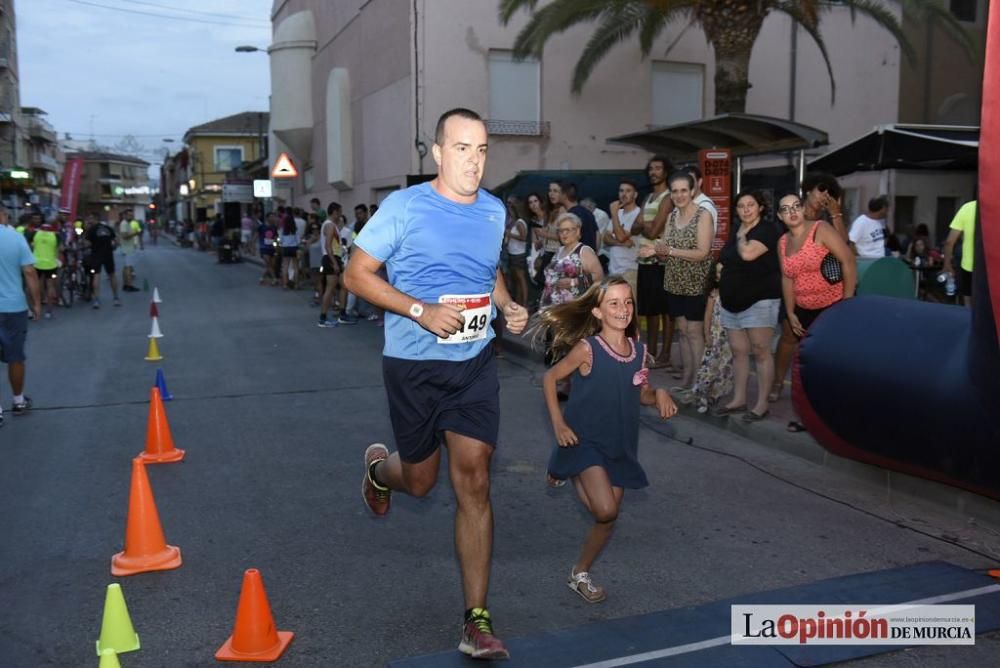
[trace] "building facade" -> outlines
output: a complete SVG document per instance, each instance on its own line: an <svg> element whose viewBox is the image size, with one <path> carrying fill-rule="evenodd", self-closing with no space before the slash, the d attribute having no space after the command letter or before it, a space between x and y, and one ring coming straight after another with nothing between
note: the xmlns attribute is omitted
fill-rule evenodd
<svg viewBox="0 0 1000 668"><path fill-rule="evenodd" d="M78 158L83 160L83 168L79 191L77 211L79 218L93 213L104 219L111 207L129 212L134 218L145 220L147 209L152 200L152 190L149 183L148 172L149 163L136 157L105 152L82 152L68 154L65 159L70 160Z"/></svg>
<svg viewBox="0 0 1000 668"><path fill-rule="evenodd" d="M195 222L205 222L222 212L224 186L239 179L238 173L245 164L256 162L267 154L268 112L243 112L189 128L183 137L184 149L169 166L171 186L179 198L180 208L175 205L173 213L179 221L188 218Z"/></svg>
<svg viewBox="0 0 1000 668"><path fill-rule="evenodd" d="M65 160L54 127L44 118L46 111L33 107L22 107L21 114L28 139L27 166L31 175L29 201L47 215L53 214L58 209L60 194L60 181Z"/></svg>
<svg viewBox="0 0 1000 668"><path fill-rule="evenodd" d="M540 60L515 62L511 53L512 43L529 16L522 12L506 27L499 24L497 0L347 0L333 4L319 0L275 0L272 9L273 38L270 46L272 155L288 150L302 176L286 184L280 195L302 205L311 195L348 204L380 201L386 194L437 171L430 153L436 120L447 109L464 105L486 117L491 148L484 186L498 185L522 170L620 169L642 167L649 155L639 149L606 143L608 137L714 116L714 55L700 30L677 23L665 30L644 61L636 44L624 43L613 48L595 69L580 95L570 93L574 64L595 26L583 25L551 38ZM821 31L829 50L837 90L834 96L824 62L814 42L784 14L774 13L766 20L751 57L746 112L794 120L827 131L832 147L863 135L875 125L897 121L913 104L909 78L903 77L905 57L891 36L865 16L852 16L850 8L831 5L822 17ZM977 90L975 67L972 72L962 86ZM903 14L899 2L886 4L898 18Z"/></svg>

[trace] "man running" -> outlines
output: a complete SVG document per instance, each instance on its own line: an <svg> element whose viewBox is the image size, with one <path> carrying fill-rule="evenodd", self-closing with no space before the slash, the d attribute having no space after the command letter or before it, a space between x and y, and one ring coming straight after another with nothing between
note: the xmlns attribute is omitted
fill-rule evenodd
<svg viewBox="0 0 1000 668"><path fill-rule="evenodd" d="M499 383L493 350L491 322L501 310L512 333L521 333L527 321L527 310L512 301L498 268L506 212L503 203L479 187L486 161L487 130L479 115L467 109L453 109L439 117L432 152L440 171L434 180L391 194L358 236L346 274L347 289L386 312L383 372L397 452L390 454L383 444L373 444L365 451L364 502L379 517L389 510L391 489L419 497L427 494L437 482L442 436L449 453L449 474L456 497L455 546L461 571L466 611L459 650L477 659L509 658L504 644L494 635L486 602L490 573L493 528L489 469L499 430ZM384 264L388 271L388 282L377 275Z"/></svg>

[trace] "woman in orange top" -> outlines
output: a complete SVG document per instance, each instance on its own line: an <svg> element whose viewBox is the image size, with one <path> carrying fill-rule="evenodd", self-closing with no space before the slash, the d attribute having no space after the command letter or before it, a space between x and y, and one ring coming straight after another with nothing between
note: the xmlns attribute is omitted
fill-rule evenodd
<svg viewBox="0 0 1000 668"><path fill-rule="evenodd" d="M789 194L780 199L777 211L779 219L784 223L788 231L779 239L779 256L782 272L782 286L787 319L792 331L797 338L801 338L821 312L837 302L854 295L857 282L857 268L854 255L842 237L832 225L820 220L808 220L804 215L802 202L796 194ZM824 277L821 268L824 260L830 253L839 261L842 268L842 280L832 283ZM798 421L788 423L788 431L802 431L803 427Z"/></svg>

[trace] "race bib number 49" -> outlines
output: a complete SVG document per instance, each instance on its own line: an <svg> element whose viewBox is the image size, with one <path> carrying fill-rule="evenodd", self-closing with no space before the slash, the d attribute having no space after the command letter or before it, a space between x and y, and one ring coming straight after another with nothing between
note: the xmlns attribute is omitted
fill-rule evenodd
<svg viewBox="0 0 1000 668"><path fill-rule="evenodd" d="M438 344L459 344L482 340L486 338L492 311L490 294L481 295L443 295L438 300L440 304L451 304L464 307L462 313L464 320L462 327L454 334L446 338L438 337Z"/></svg>

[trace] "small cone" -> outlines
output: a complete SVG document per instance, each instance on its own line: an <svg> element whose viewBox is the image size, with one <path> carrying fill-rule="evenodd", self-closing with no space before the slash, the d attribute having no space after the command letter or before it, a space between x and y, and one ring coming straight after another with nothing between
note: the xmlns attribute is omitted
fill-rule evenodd
<svg viewBox="0 0 1000 668"><path fill-rule="evenodd" d="M149 334L149 338L162 338L163 336L160 330L157 317L153 317L152 320L151 333Z"/></svg>
<svg viewBox="0 0 1000 668"><path fill-rule="evenodd" d="M145 451L137 455L145 464L168 463L182 461L186 451L175 448L160 391L158 387L153 387L151 391L150 402L147 424L147 433Z"/></svg>
<svg viewBox="0 0 1000 668"><path fill-rule="evenodd" d="M153 292L153 297L152 301L157 304L162 303L158 290L158 288L154 287Z"/></svg>
<svg viewBox="0 0 1000 668"><path fill-rule="evenodd" d="M247 661L266 662L278 660L294 636L293 632L277 631L267 598L260 572L256 569L249 569L245 571L233 633L214 655L217 660L230 661Z"/></svg>
<svg viewBox="0 0 1000 668"><path fill-rule="evenodd" d="M144 279L143 282L143 289L144 293L149 291L149 286L148 279Z"/></svg>
<svg viewBox="0 0 1000 668"><path fill-rule="evenodd" d="M147 356L144 359L147 361L159 361L163 359L159 351L158 346L156 342L156 338L150 337Z"/></svg>
<svg viewBox="0 0 1000 668"><path fill-rule="evenodd" d="M96 643L97 654L102 657L100 667L104 668L105 664L104 653L109 652L115 656L114 663L108 663L109 666L118 666L117 654L141 649L139 638L134 629L129 615L120 584L114 583L108 585L106 595L100 636Z"/></svg>
<svg viewBox="0 0 1000 668"><path fill-rule="evenodd" d="M155 302L151 302L150 305L150 317L153 318L157 318L159 314L157 306Z"/></svg>
<svg viewBox="0 0 1000 668"><path fill-rule="evenodd" d="M100 659L99 668L122 668L116 652L112 649L107 649L100 653Z"/></svg>
<svg viewBox="0 0 1000 668"><path fill-rule="evenodd" d="M143 460L137 457L132 460L132 478L130 491L125 540L125 549L112 557L111 573L115 576L125 576L145 572L174 569L180 567L182 563L180 549L166 544L164 535Z"/></svg>
<svg viewBox="0 0 1000 668"><path fill-rule="evenodd" d="M157 369L155 384L159 390L162 401L169 401L173 398L172 394L168 391L163 370L161 369Z"/></svg>

